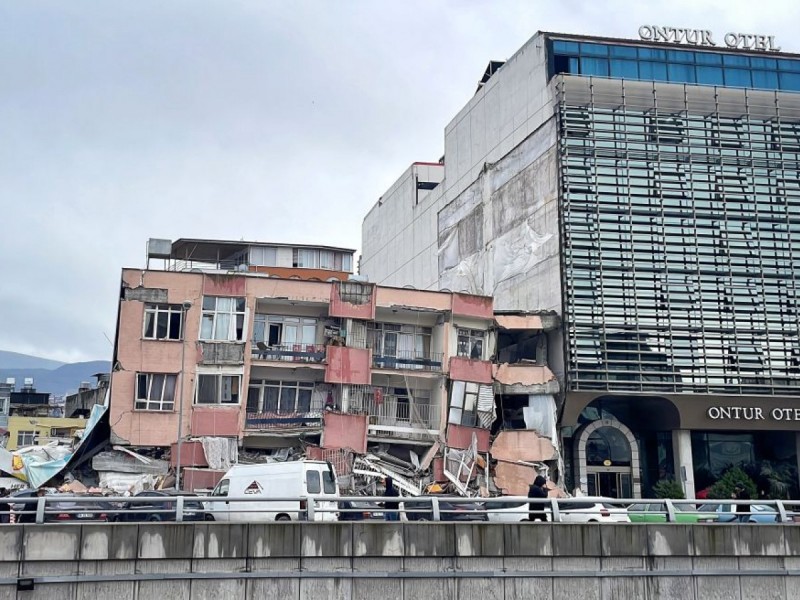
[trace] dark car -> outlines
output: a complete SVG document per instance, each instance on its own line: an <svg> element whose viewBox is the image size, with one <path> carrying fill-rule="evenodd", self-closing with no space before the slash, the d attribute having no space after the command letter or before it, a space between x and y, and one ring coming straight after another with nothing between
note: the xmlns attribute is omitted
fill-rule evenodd
<svg viewBox="0 0 800 600"><path fill-rule="evenodd" d="M62 497L58 494L48 494L45 506L44 523L65 522L107 521L112 519L114 507L100 496L85 495L79 497L72 495ZM17 493L8 499L9 503L12 522L21 523L36 523L37 490L26 490ZM15 499L26 499L32 499L28 502L14 502Z"/></svg>
<svg viewBox="0 0 800 600"><path fill-rule="evenodd" d="M484 503L480 502L452 502L442 499L438 500L440 521L487 521L487 515L484 509ZM408 521L433 521L432 504L430 500L414 500L403 502L403 511Z"/></svg>
<svg viewBox="0 0 800 600"><path fill-rule="evenodd" d="M338 521L358 521L380 519L384 519L383 508L379 502L359 501L339 501L339 510Z"/></svg>
<svg viewBox="0 0 800 600"><path fill-rule="evenodd" d="M176 491L153 490L138 493L133 498L148 498L148 500L124 503L120 508L120 512L116 515L115 521L128 522L151 521L176 521L176 496L185 496L183 507L183 521L203 521L206 517L204 507L200 501L190 499L192 494Z"/></svg>

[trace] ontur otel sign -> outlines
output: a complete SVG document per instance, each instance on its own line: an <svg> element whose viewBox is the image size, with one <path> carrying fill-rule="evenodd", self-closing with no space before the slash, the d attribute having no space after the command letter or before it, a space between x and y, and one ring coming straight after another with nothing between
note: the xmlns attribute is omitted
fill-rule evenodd
<svg viewBox="0 0 800 600"><path fill-rule="evenodd" d="M638 31L640 39L647 41L661 42L716 47L717 45L710 30L689 29L648 25L642 25ZM776 46L774 36L730 32L725 34L723 39L726 46L732 48L778 52L781 48Z"/></svg>

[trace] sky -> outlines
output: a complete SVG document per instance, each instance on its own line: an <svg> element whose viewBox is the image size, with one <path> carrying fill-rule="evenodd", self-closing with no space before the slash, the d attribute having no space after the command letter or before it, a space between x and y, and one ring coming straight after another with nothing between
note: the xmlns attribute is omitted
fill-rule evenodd
<svg viewBox="0 0 800 600"><path fill-rule="evenodd" d="M726 31L774 35L784 51L800 52L800 43L792 35L800 17L800 3L793 1L640 1L312 0L36 1L0 0L0 348L68 362L111 358L122 267L144 267L147 238L204 238L316 244L361 248L361 220L376 201L413 161L436 161L443 155L443 128L472 95L489 60L506 60L539 30L635 38L640 24L711 29L720 43Z"/></svg>

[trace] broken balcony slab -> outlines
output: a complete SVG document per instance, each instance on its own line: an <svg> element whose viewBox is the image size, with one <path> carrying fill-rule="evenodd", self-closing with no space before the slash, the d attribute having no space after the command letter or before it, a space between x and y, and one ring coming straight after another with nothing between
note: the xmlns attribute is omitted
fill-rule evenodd
<svg viewBox="0 0 800 600"><path fill-rule="evenodd" d="M345 414L331 411L324 411L323 416L322 446L329 449L348 448L359 454L365 454L367 450L368 415Z"/></svg>
<svg viewBox="0 0 800 600"><path fill-rule="evenodd" d="M505 363L493 365L493 379L502 385L542 386L552 382L556 382L556 378L552 371L547 366L523 362L518 363Z"/></svg>
<svg viewBox="0 0 800 600"><path fill-rule="evenodd" d="M450 423L447 427L447 440L446 445L450 448L465 450L470 448L472 443L473 433L477 438L477 451L481 453L489 452L491 435L489 430L484 428L472 427Z"/></svg>
<svg viewBox="0 0 800 600"><path fill-rule="evenodd" d="M511 430L500 432L497 436L491 446L491 454L493 459L511 462L541 462L557 459L558 453L550 439L541 436L534 430Z"/></svg>

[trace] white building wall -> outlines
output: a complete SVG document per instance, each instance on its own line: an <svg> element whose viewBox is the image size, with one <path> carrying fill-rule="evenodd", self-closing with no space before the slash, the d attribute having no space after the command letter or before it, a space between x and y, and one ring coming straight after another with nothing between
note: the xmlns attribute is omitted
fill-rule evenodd
<svg viewBox="0 0 800 600"><path fill-rule="evenodd" d="M429 190L416 190L416 181L441 182L444 176L444 167L438 164L414 163L381 198L367 215L362 223L362 255L360 273L370 281L380 284L401 287L409 284L419 289L438 289L437 244L436 214L443 205L442 186Z"/></svg>

